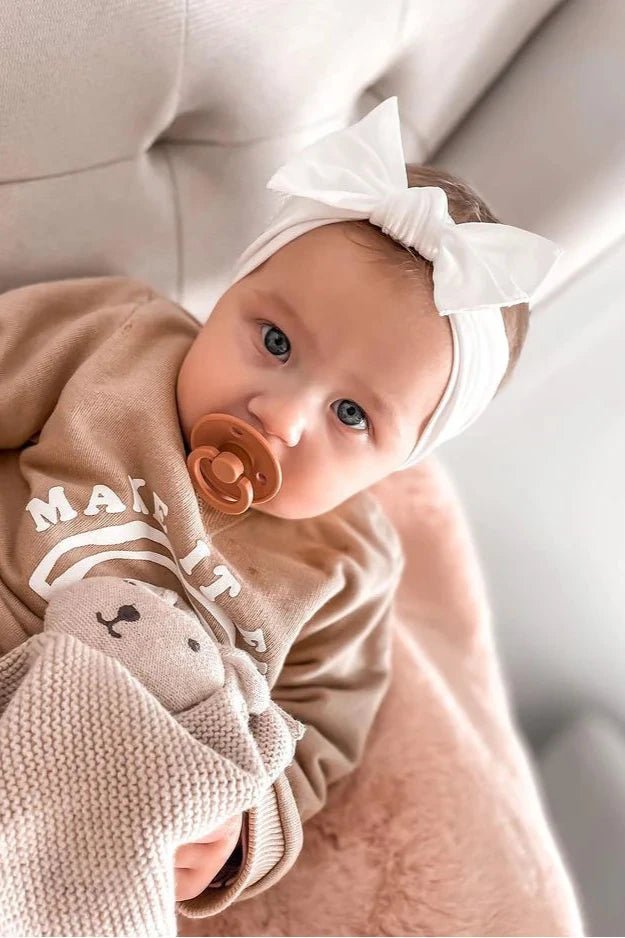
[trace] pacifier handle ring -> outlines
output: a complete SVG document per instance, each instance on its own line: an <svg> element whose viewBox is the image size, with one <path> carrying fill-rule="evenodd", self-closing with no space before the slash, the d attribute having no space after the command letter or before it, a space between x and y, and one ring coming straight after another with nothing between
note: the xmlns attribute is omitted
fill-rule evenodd
<svg viewBox="0 0 625 938"><path fill-rule="evenodd" d="M244 474L234 484L238 490L238 495L232 499L232 492L223 491L220 485L220 480L210 471L208 479L201 468L201 463L207 461L212 469L212 462L222 452L213 446L205 445L193 449L187 459L187 465L196 487L204 500L213 507L227 514L240 514L247 510L252 503L254 495L252 484Z"/></svg>

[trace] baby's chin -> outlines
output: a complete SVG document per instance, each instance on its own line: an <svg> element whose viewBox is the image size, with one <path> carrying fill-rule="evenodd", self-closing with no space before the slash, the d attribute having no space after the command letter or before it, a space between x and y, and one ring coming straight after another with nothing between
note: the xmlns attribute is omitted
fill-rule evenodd
<svg viewBox="0 0 625 938"><path fill-rule="evenodd" d="M338 502L332 504L319 502L313 503L297 498L282 498L279 493L275 498L261 505L252 504L252 510L274 517L286 520L303 520L313 518L326 513L336 506Z"/></svg>

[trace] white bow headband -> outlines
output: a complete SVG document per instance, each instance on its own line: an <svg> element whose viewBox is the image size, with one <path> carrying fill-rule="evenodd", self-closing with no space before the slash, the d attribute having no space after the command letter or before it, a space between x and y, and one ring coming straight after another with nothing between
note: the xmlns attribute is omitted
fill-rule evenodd
<svg viewBox="0 0 625 938"><path fill-rule="evenodd" d="M448 213L447 195L441 187L408 187L396 96L385 100L354 125L328 135L298 153L275 173L266 186L286 196L266 230L242 254L235 269L233 284L251 272L285 244L319 226L346 220L367 219L401 244L413 248L433 264L434 301L440 315L449 316L453 340L453 364L446 390L403 468L415 464L440 443L460 433L482 413L494 395L509 363L509 347L500 308L529 301L562 253L561 247L538 235L500 223L455 223Z"/></svg>

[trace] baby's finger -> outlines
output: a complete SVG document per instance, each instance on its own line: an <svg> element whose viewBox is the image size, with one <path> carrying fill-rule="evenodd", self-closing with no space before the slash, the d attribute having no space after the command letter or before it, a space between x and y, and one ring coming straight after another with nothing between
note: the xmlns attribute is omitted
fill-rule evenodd
<svg viewBox="0 0 625 938"><path fill-rule="evenodd" d="M193 869L174 869L175 881L175 901L182 901L194 898L204 891L210 881L202 869L193 868Z"/></svg>
<svg viewBox="0 0 625 938"><path fill-rule="evenodd" d="M202 837L192 842L200 844L207 843L213 843L224 838L230 839L234 836L233 850L239 837L241 831L242 821L242 815L240 814L228 819L221 825Z"/></svg>
<svg viewBox="0 0 625 938"><path fill-rule="evenodd" d="M177 850L175 855L174 864L176 869L188 868L189 869L196 869L212 861L213 854L220 848L221 842L215 844L197 843L187 844Z"/></svg>
<svg viewBox="0 0 625 938"><path fill-rule="evenodd" d="M218 870L230 856L236 845L237 839L231 838L212 843L195 843L184 845L176 850L174 861L174 868L198 868L216 862L223 856Z"/></svg>
<svg viewBox="0 0 625 938"><path fill-rule="evenodd" d="M201 848L206 845L186 844L176 849L174 857L174 866L176 869L189 868L196 868L198 865L198 859L201 855Z"/></svg>
<svg viewBox="0 0 625 938"><path fill-rule="evenodd" d="M230 855L236 842L230 843L226 839L214 844L190 844L180 849L180 858L177 853L175 870L176 900L193 898L201 893L218 873Z"/></svg>

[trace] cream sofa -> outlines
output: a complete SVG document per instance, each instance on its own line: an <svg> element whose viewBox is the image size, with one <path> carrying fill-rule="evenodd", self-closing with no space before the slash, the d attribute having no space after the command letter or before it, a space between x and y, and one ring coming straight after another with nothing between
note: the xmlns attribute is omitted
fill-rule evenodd
<svg viewBox="0 0 625 938"><path fill-rule="evenodd" d="M504 221L543 233L568 249L536 305L531 341L518 379L471 432L442 451L462 495L486 573L505 663L530 734L539 744L592 695L625 716L625 699L616 680L621 609L616 578L601 565L599 542L618 550L618 521L610 506L620 494L625 444L612 433L621 418L622 392L614 380L615 341L623 333L605 284L622 291L625 151L623 121L625 5L618 0L334 0L218 2L214 0L55 0L0 1L0 290L40 280L111 273L139 276L204 319L226 285L231 262L258 231L274 204L263 182L291 152L331 130L346 125L389 94L398 94L408 159L444 165L471 181ZM604 646L599 654L590 634L597 612L604 616ZM579 649L589 646L595 655L589 664ZM599 526L585 537L589 517Z"/></svg>

